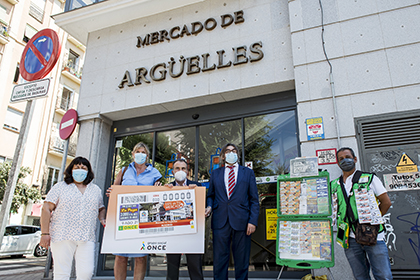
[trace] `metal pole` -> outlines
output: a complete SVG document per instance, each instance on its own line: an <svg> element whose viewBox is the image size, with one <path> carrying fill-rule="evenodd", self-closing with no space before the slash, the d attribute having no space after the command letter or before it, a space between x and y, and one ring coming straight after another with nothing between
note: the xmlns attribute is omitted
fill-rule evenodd
<svg viewBox="0 0 420 280"><path fill-rule="evenodd" d="M61 167L59 172L58 181L63 181L64 177L64 171L66 167L67 157L68 153L69 141L70 138L68 138L65 142L63 154L63 157Z"/></svg>
<svg viewBox="0 0 420 280"><path fill-rule="evenodd" d="M7 226L11 205L19 174L22 161L27 138L34 109L34 105L33 100L28 100L26 106L24 116L22 122L18 139L16 146L11 168L9 173L5 191L1 207L0 214L0 245L4 235L6 224Z"/></svg>

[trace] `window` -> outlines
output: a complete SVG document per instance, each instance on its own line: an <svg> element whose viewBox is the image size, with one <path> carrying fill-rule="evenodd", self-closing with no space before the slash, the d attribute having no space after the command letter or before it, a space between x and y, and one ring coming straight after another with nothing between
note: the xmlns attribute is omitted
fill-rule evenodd
<svg viewBox="0 0 420 280"><path fill-rule="evenodd" d="M10 227L6 227L5 234L5 236L14 235L18 235L19 231L19 227L17 226L8 226Z"/></svg>
<svg viewBox="0 0 420 280"><path fill-rule="evenodd" d="M8 158L4 156L0 156L0 163L9 162L13 161L12 160L11 158Z"/></svg>
<svg viewBox="0 0 420 280"><path fill-rule="evenodd" d="M14 83L18 83L20 75L19 63L17 63L17 64L14 77L13 82Z"/></svg>
<svg viewBox="0 0 420 280"><path fill-rule="evenodd" d="M73 90L70 89L66 87L64 87L63 90L59 105L60 109L66 111L70 109L72 104L72 98Z"/></svg>
<svg viewBox="0 0 420 280"><path fill-rule="evenodd" d="M28 234L32 234L36 232L37 230L37 228L32 227L28 227L22 226L21 229L21 234L23 235Z"/></svg>
<svg viewBox="0 0 420 280"><path fill-rule="evenodd" d="M7 110L5 120L4 127L15 131L19 133L20 129L23 117L23 113L12 108L8 107Z"/></svg>
<svg viewBox="0 0 420 280"><path fill-rule="evenodd" d="M0 22L3 24L7 26L7 10L4 6L0 5Z"/></svg>
<svg viewBox="0 0 420 280"><path fill-rule="evenodd" d="M30 25L26 24L25 31L23 39L23 41L27 43L38 31L32 27Z"/></svg>
<svg viewBox="0 0 420 280"><path fill-rule="evenodd" d="M52 15L58 14L62 12L63 12L62 3L60 0L54 0L53 8L52 13Z"/></svg>
<svg viewBox="0 0 420 280"><path fill-rule="evenodd" d="M67 1L66 2L66 12L74 9L82 7L93 4L94 3L104 1L102 0L69 0Z"/></svg>
<svg viewBox="0 0 420 280"><path fill-rule="evenodd" d="M69 54L67 66L71 69L69 70L74 72L73 73L77 72L78 71L79 63L79 54L70 49Z"/></svg>
<svg viewBox="0 0 420 280"><path fill-rule="evenodd" d="M30 9L29 14L36 19L41 22L43 21L45 4L45 0L31 0Z"/></svg>
<svg viewBox="0 0 420 280"><path fill-rule="evenodd" d="M57 183L59 174L59 168L52 167L48 167L48 176L46 180L47 181L44 181L42 188L42 194L47 194L53 185Z"/></svg>

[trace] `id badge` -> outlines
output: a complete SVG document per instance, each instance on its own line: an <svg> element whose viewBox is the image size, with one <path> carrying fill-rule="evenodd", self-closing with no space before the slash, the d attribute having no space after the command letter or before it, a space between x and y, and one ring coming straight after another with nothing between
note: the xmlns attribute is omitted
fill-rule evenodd
<svg viewBox="0 0 420 280"><path fill-rule="evenodd" d="M337 239L336 237L336 239L337 243L345 249L347 249L349 246L348 242L349 234L349 224L344 222L343 222L338 225Z"/></svg>
<svg viewBox="0 0 420 280"><path fill-rule="evenodd" d="M368 183L369 179L369 175L362 175L359 179L358 183L361 184Z"/></svg>

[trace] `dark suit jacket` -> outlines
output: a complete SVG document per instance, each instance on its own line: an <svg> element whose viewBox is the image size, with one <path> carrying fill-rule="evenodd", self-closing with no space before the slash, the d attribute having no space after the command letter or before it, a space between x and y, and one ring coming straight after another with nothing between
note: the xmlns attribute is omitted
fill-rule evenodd
<svg viewBox="0 0 420 280"><path fill-rule="evenodd" d="M212 171L207 197L207 206L212 207L212 229L221 229L228 220L230 225L234 230L241 231L245 231L247 228L247 224L250 223L256 226L258 225L259 203L258 190L256 184L256 179L253 170L239 165L237 182L230 199L227 196L225 182L224 183L225 166Z"/></svg>

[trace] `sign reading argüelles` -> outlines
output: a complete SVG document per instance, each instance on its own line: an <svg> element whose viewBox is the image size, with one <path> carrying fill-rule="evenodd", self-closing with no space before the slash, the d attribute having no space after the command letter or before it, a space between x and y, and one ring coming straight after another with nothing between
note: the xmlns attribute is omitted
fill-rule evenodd
<svg viewBox="0 0 420 280"><path fill-rule="evenodd" d="M247 53L247 46L244 45L232 48L233 52L233 62L230 60L225 60L225 50L218 50L214 52L217 54L217 64L210 62L211 58L209 53L187 57L180 55L179 60L179 66L176 66L177 62L173 56L167 64L165 62L159 63L151 67L150 71L144 67L136 68L135 71L134 83L131 77L130 73L127 69L118 87L123 89L125 84L130 87L144 83L151 83L150 80L157 81L165 80L167 73L173 78L177 78L181 76L186 68L185 74L189 75L237 65L261 60L264 56L261 40L253 43L249 47L249 53ZM190 27L185 23L182 28L178 25L168 30L163 30L150 33L142 37L138 35L136 47L139 48L163 42L182 38L185 36L197 35L204 30L211 31L217 27L218 23L215 18L209 18L203 23L199 21L191 23ZM220 26L226 28L233 24L239 24L245 22L243 10L232 13L234 15L228 14L221 15ZM202 59L200 64L200 56ZM174 68L178 68L177 72Z"/></svg>

